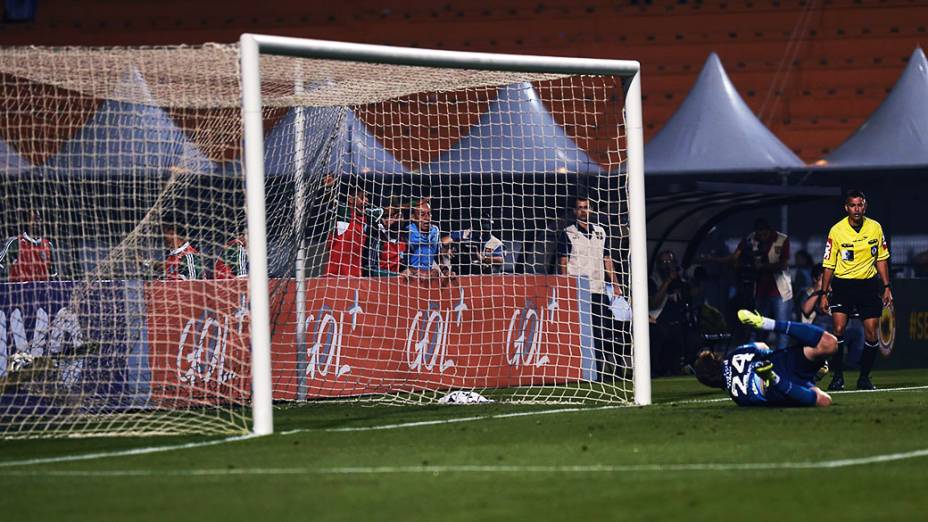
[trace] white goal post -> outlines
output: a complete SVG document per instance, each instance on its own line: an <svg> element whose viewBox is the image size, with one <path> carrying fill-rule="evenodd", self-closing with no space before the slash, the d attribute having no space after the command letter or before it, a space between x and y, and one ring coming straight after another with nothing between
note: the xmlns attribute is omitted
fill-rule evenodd
<svg viewBox="0 0 928 522"><path fill-rule="evenodd" d="M244 165L246 181L249 254L251 261L249 280L252 319L251 328L253 398L253 432L260 435L272 433L271 324L267 262L267 241L265 215L264 132L263 126L260 59L262 55L271 55L342 61L439 68L470 69L493 71L547 73L571 75L606 75L623 77L625 84L624 116L627 145L626 156L628 222L633 351L633 394L635 404L646 405L651 403L647 291L646 238L642 118L640 84L640 64L635 61L550 57L460 52L370 45L248 34L243 34L240 40L244 134Z"/></svg>

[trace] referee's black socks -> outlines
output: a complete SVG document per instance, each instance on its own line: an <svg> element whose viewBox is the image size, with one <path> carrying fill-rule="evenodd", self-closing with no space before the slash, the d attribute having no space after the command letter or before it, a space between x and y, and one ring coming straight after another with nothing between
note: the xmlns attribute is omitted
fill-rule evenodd
<svg viewBox="0 0 928 522"><path fill-rule="evenodd" d="M845 337L843 336L837 336L838 344L836 353L832 357L829 367L831 372L836 376L843 375L844 359L846 344Z"/></svg>
<svg viewBox="0 0 928 522"><path fill-rule="evenodd" d="M860 377L868 377L874 364L879 347L879 343L877 342L870 343L869 341L865 341L860 363Z"/></svg>

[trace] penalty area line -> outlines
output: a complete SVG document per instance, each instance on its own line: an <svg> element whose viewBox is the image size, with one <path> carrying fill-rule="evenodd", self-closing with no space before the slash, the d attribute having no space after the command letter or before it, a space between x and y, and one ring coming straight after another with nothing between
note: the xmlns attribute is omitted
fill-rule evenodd
<svg viewBox="0 0 928 522"><path fill-rule="evenodd" d="M852 467L928 457L928 448L913 451L834 460L795 462L720 463L599 465L443 465L421 466L375 466L311 468L303 467L281 468L219 468L160 470L150 469L115 470L14 470L4 474L11 476L73 477L93 477L97 478L118 477L179 476L191 477L208 476L313 475L373 475L396 474L487 473L552 473L556 474L634 472L716 472L827 469Z"/></svg>

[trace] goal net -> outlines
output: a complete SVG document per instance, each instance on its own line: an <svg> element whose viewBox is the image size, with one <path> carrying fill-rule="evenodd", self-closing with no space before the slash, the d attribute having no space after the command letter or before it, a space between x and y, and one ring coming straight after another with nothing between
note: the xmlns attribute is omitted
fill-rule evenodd
<svg viewBox="0 0 928 522"><path fill-rule="evenodd" d="M148 48L8 48L0 50L0 228L0 428L3 437L270 432L270 405L310 405L321 400L432 403L461 390L507 402L648 402L646 324L633 329L632 310L642 308L644 278L632 271L635 222L628 172L641 172L631 148L641 148L639 104L630 109L625 94L639 103L634 73L617 69L582 74L575 61L449 65L420 50L411 58L328 55L279 45L250 62L244 45ZM635 111L638 127L626 124L626 114Z"/></svg>

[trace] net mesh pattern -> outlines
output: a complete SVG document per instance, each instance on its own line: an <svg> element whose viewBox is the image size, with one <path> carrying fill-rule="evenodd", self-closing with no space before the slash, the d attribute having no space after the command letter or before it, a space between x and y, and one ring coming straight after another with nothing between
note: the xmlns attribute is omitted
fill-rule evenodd
<svg viewBox="0 0 928 522"><path fill-rule="evenodd" d="M621 78L463 70L261 56L271 311L273 395L278 404L304 405L320 399L404 403L433 402L455 390L475 391L495 400L526 402L624 402L632 399L624 156L623 92ZM249 430L251 390L240 76L237 45L151 48L7 48L0 50L0 230L3 237L0 277L0 436L11 437L238 433Z"/></svg>

